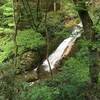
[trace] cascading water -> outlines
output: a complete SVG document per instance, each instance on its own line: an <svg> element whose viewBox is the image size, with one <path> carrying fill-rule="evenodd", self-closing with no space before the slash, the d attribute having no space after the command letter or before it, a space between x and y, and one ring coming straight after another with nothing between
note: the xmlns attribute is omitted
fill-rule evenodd
<svg viewBox="0 0 100 100"><path fill-rule="evenodd" d="M51 66L51 70L53 70L54 69L56 64L66 55L70 52L69 51L76 40L76 39L80 37L82 32L81 33L82 29L82 23L80 23L76 26L75 26L72 32L72 33L69 38L65 39L57 48L48 58L48 60L47 59L43 62L42 67L43 65L43 70L49 72L50 72L50 68ZM65 52L66 50L66 54ZM49 62L47 61L49 60ZM50 62L50 66L49 65Z"/></svg>

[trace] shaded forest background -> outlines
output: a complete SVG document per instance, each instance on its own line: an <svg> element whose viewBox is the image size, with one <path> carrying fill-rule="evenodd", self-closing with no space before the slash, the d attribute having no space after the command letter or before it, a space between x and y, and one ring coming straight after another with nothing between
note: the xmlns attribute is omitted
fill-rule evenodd
<svg viewBox="0 0 100 100"><path fill-rule="evenodd" d="M99 4L100 6L100 0L83 0L79 2L81 0L48 0L50 1L44 0L1 0L0 3L0 100L100 100L100 81L99 83L100 78L99 74L100 66L100 9ZM82 12L88 12L93 24L91 27L85 28L84 25L88 26L88 22L83 23L83 27L84 31L81 37L76 42L70 54L60 62L59 67L56 71L53 72L53 79L51 79L50 73L41 72L40 75L33 70L38 67L42 70L41 65L46 58L46 56L50 55L58 46L64 39L68 38L73 30L73 27L80 23L87 16ZM92 29L95 34L95 40L91 39L91 35L89 33ZM81 14L85 17L82 19ZM33 85L32 82L36 82ZM49 78L46 77L48 74Z"/></svg>

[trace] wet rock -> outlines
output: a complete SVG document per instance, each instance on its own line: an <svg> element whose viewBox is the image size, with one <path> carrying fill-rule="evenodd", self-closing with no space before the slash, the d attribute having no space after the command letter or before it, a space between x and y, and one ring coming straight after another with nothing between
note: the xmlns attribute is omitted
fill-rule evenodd
<svg viewBox="0 0 100 100"><path fill-rule="evenodd" d="M26 72L24 76L25 80L25 81L29 82L33 82L37 80L38 80L37 74L34 70L32 71L31 71L27 73Z"/></svg>
<svg viewBox="0 0 100 100"><path fill-rule="evenodd" d="M20 81L33 82L37 80L38 80L37 73L33 70L29 71L26 71L23 73L16 75L16 80L19 81Z"/></svg>

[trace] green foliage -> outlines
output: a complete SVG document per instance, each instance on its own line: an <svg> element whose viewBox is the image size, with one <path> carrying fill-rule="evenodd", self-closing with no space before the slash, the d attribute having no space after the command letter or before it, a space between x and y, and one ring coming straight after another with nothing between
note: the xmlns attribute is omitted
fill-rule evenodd
<svg viewBox="0 0 100 100"><path fill-rule="evenodd" d="M35 86L37 87L32 87L33 89L32 88L31 93L27 94L28 95L24 94L26 96L22 96L25 97L25 100L29 100L27 99L34 100L52 100L52 95L53 89L48 88L50 87L44 86L37 86L39 87Z"/></svg>
<svg viewBox="0 0 100 100"><path fill-rule="evenodd" d="M25 31L20 31L18 34L17 39L17 43L19 46L19 53L22 53L23 51L24 50L29 49L33 50L31 49L39 50L37 49L42 48L40 47L45 45L45 41L41 34L31 30L23 30Z"/></svg>
<svg viewBox="0 0 100 100"><path fill-rule="evenodd" d="M85 100L85 95L87 92L85 86L86 88L86 82L90 81L89 80L89 65L90 63L87 55L90 55L87 53L89 53L87 48L81 47L81 43L79 46L80 47L79 52L77 52L74 56L70 58L62 64L62 68L61 69L62 71L60 72L56 75L55 75L53 80L41 81L41 84L36 84L32 86L27 85L25 89L24 87L21 92L21 95L18 96L24 100L29 100L27 99L34 100L39 100L37 99L42 100ZM24 86L26 85L24 84L23 84Z"/></svg>
<svg viewBox="0 0 100 100"><path fill-rule="evenodd" d="M4 52L0 52L0 63L4 61L4 59L6 59L11 55L12 55L13 50L14 46L13 41L11 41L8 37L4 37L3 39L2 37L0 44L1 48L3 51Z"/></svg>
<svg viewBox="0 0 100 100"><path fill-rule="evenodd" d="M29 86L29 84L23 83L21 83L19 88L17 89L20 89L20 92L15 95L15 100L18 98L25 100L56 100L85 100L85 92L86 94L85 85L86 83L89 79L89 66L88 53L88 49L83 47L80 46L82 45L79 45L80 49L74 56L70 58L62 64L61 72L60 72L56 75L55 75L53 80L41 81L41 83L40 84L36 84L32 86Z"/></svg>
<svg viewBox="0 0 100 100"><path fill-rule="evenodd" d="M12 29L14 25L14 22L13 22L13 8L12 8L12 3L11 0L7 0L7 1L6 0L4 4L2 4L2 6L0 6L0 10L1 12L0 12L0 27L4 28L3 30L5 30L5 28L9 28L9 30L14 30ZM3 33L4 31L2 31ZM0 31L1 32L1 31ZM8 33L9 33L9 32Z"/></svg>
<svg viewBox="0 0 100 100"><path fill-rule="evenodd" d="M0 100L4 100L8 99L13 100L17 100L16 97L16 95L18 87L17 88L18 84L16 84L15 80L15 76L13 72L12 70L11 72L11 70L5 73L3 73L3 71L0 67L0 69L2 72L2 76L0 78ZM1 76L1 71L0 74ZM17 85L17 86L16 87L16 85Z"/></svg>
<svg viewBox="0 0 100 100"><path fill-rule="evenodd" d="M57 32L61 31L64 27L62 21L64 17L63 16L60 11L56 12L48 12L47 19L47 29L50 36L54 35L55 32ZM45 20L44 18L42 23L41 23L39 28L38 29L39 32L44 34L42 35L45 35Z"/></svg>
<svg viewBox="0 0 100 100"><path fill-rule="evenodd" d="M25 30L23 31L19 31L17 38L18 50L18 54L21 54L25 51L30 49L30 50L34 49L32 50L41 50L39 49L45 45L45 41L43 37L42 38L41 34L36 32L32 30ZM0 52L0 56L1 54L0 59L0 63L1 63L6 59L10 59L10 58L14 53L14 44L12 40L13 39L8 38L10 37L4 36L6 37L2 38L0 44L2 50L3 48L3 52Z"/></svg>
<svg viewBox="0 0 100 100"><path fill-rule="evenodd" d="M99 38L94 44L90 41L83 39L78 40L77 43L78 47L78 52L77 52L71 57L66 60L63 61L61 65L60 72L59 72L55 75L53 80L40 81L39 85L38 83L37 83L33 85L30 85L30 83L23 82L18 80L15 75L16 71L16 68L13 68L13 65L9 64L6 65L2 63L4 61L7 59L13 58L14 52L14 44L11 36L6 34L10 33L14 33L12 28L14 26L12 17L13 13L12 14L11 0L7 0L0 4L0 11L1 9L0 16L0 25L1 23L0 29L0 33L3 33L7 35L0 34L0 47L3 51L4 52L0 52L0 62L2 64L0 67L0 100L86 100L85 95L86 97L87 91L86 86L89 81L89 67L91 63L89 56L90 56L88 48L91 45L93 49L97 48L99 52L100 50L100 42ZM42 33L46 34L45 33L45 27L44 22L42 22L37 32L30 29L26 29L20 30L19 29L17 37L18 51L18 56L24 53L25 51L32 50L44 52L42 48L45 46L45 37L41 36L43 35ZM62 12L49 12L47 18L47 25L48 31L50 38L50 49L54 50L53 46L56 47L55 44L57 45L65 38L70 34L66 31L68 31L64 26L64 22L63 24L64 17L66 14L62 14ZM93 27L97 33L98 36L100 32L100 23L96 23L97 21L98 20L94 19L95 26ZM69 4L70 5L66 6L64 10L68 10L70 6L72 10L73 5ZM76 9L78 10L83 9L83 7L78 6ZM32 11L35 18L36 19L36 11ZM73 15L73 13L69 11L67 14L70 15ZM24 14L23 14L22 18L26 20L27 20ZM35 20L35 23L38 24L39 20ZM66 1L64 0L64 6L67 2L67 0ZM43 17L40 12L40 14L39 15ZM4 75L4 77L1 76ZM74 14L75 16L75 11ZM29 18L31 17L30 15ZM25 66L23 69L24 70Z"/></svg>

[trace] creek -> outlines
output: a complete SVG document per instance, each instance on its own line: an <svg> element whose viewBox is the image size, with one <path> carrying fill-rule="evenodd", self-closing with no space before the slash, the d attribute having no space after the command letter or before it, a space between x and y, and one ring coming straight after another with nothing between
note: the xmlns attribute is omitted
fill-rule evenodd
<svg viewBox="0 0 100 100"><path fill-rule="evenodd" d="M69 54L72 48L72 47L77 39L81 36L82 30L82 23L81 22L74 27L72 32L70 36L69 37L69 38L63 40L57 48L48 58L48 59L49 60L45 59L42 65L44 71L50 72L50 66L52 71L56 66L57 68L57 65L63 58Z"/></svg>

